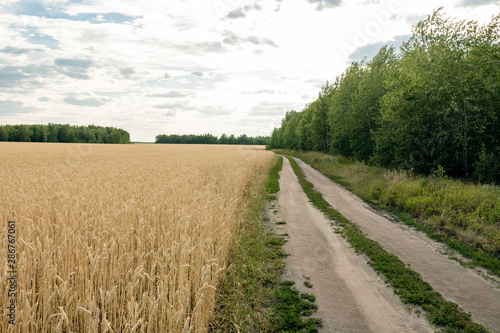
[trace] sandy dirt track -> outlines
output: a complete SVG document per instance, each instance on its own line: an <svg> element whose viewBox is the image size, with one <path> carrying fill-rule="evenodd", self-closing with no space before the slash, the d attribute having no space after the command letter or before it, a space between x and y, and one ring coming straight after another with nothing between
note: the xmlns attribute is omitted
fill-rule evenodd
<svg viewBox="0 0 500 333"><path fill-rule="evenodd" d="M358 225L370 238L378 242L387 250L394 254L416 271L439 292L447 299L456 303L473 316L473 320L481 324L492 332L500 332L500 291L497 285L486 280L473 269L465 268L439 251L445 246L431 240L424 234L380 215L359 198L299 159L295 159L304 172L308 181L314 184L314 188L322 194L325 200L347 218Z"/></svg>
<svg viewBox="0 0 500 333"><path fill-rule="evenodd" d="M286 225L279 226L278 233L287 233L289 237L285 249L290 255L287 259L287 272L283 278L296 281L297 288L302 292L313 293L317 298L316 303L319 309L315 316L322 318L324 322L323 332L434 332L423 315L419 317L414 313L410 314L400 300L367 263L366 257L355 254L353 250L339 234L335 234L328 220L308 200L291 168L288 160L284 159L280 182L277 207L278 215L271 214L273 222L280 220L287 221ZM310 290L304 286L305 277L309 277L313 286Z"/></svg>

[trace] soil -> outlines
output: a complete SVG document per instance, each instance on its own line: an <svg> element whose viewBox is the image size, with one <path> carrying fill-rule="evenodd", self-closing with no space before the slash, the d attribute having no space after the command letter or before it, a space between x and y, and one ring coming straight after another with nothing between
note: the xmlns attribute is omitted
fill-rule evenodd
<svg viewBox="0 0 500 333"><path fill-rule="evenodd" d="M331 228L319 212L313 209L301 189L287 161L285 159L280 183L281 191L279 197L280 213L285 221L289 222L288 231L291 237L287 250L291 253L289 270L291 275L309 274L318 296L318 304L324 317L334 316L331 325L335 325L335 330L350 332L365 330L361 328L364 324L369 330L381 332L412 330L423 331L428 328L418 320L404 313L392 293L366 265L364 258L355 256L338 235L332 233ZM299 159L295 159L317 191L321 193L326 201L365 232L370 237L411 267L415 271L447 300L457 303L464 310L471 313L474 321L481 324L491 332L500 332L500 291L497 281L486 279L479 270L465 267L455 260L450 259L446 253L451 252L444 244L433 241L424 234L413 229L375 210L362 200ZM320 299L331 306L322 309ZM381 325L388 325L386 330Z"/></svg>
<svg viewBox="0 0 500 333"><path fill-rule="evenodd" d="M277 196L278 200L271 203L269 216L278 234L288 233L285 249L290 255L287 259L287 271L282 280L295 280L297 289L315 295L319 309L313 316L323 319L324 325L321 332L433 332L435 329L429 325L424 315L418 315L415 310L405 306L376 272L367 263L367 258L356 253L339 234L335 232L329 221L309 201L298 182L288 160L284 159L283 168L280 174L280 191ZM312 288L305 287L303 281L310 281ZM286 221L285 225L275 225L276 221Z"/></svg>

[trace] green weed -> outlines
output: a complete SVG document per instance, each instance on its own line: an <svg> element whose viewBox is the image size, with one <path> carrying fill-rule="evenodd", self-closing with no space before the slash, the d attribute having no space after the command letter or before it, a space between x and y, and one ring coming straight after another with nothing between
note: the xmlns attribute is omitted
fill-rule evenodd
<svg viewBox="0 0 500 333"><path fill-rule="evenodd" d="M314 286L307 280L303 282L304 286L308 287L306 288L311 288Z"/></svg>
<svg viewBox="0 0 500 333"><path fill-rule="evenodd" d="M286 239L285 239L282 237L275 237L268 239L266 243L266 246L271 247L281 247L286 243Z"/></svg>
<svg viewBox="0 0 500 333"><path fill-rule="evenodd" d="M312 295L299 292L296 288L292 287L295 283L292 281L283 281L280 288L274 292L273 298L274 304L274 312L275 316L272 322L277 332L318 332L318 330L323 324L321 319L313 318L303 319L304 316L310 316L313 312L317 310L317 305L313 303L316 298Z"/></svg>

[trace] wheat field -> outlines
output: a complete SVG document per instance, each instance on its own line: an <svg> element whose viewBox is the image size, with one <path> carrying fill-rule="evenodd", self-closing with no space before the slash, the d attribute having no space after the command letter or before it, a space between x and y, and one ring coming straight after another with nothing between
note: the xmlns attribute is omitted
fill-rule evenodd
<svg viewBox="0 0 500 333"><path fill-rule="evenodd" d="M183 145L107 145L20 143L0 143L0 249L0 332L205 332L212 316L218 280L226 265L226 259L233 232L245 213L245 194L252 195L265 178L274 158L274 154L255 147ZM9 268L7 264L8 221L15 221L16 289L15 302L16 306L15 325L9 324Z"/></svg>

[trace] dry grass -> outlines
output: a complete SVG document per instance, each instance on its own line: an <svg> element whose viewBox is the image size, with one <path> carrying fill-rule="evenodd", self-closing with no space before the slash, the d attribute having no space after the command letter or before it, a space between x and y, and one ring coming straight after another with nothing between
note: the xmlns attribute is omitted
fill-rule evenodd
<svg viewBox="0 0 500 333"><path fill-rule="evenodd" d="M235 227L245 208L244 194L248 187L266 176L274 158L274 153L232 146L105 145L1 143L0 148L0 240L2 250L7 248L7 220L17 220L17 325L9 325L6 306L8 302L6 275L6 249L0 257L0 332L204 332L213 314L215 291L220 274L226 266L227 251Z"/></svg>

